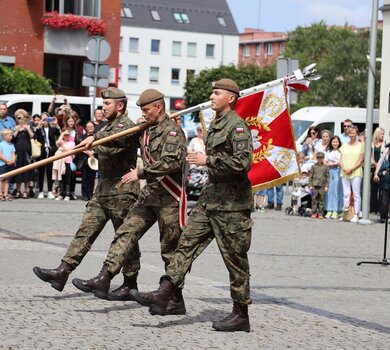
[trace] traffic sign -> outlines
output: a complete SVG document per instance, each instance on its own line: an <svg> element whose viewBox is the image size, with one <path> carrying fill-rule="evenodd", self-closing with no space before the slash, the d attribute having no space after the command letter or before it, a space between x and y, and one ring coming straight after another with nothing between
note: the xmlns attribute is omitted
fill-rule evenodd
<svg viewBox="0 0 390 350"><path fill-rule="evenodd" d="M110 55L111 51L111 47L107 40L103 37L95 36L90 39L87 43L86 48L86 55L89 60L95 62L102 62L106 60Z"/></svg>

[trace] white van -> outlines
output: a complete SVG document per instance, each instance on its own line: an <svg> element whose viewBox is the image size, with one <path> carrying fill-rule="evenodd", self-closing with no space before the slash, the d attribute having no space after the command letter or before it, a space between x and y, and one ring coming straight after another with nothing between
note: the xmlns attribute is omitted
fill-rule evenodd
<svg viewBox="0 0 390 350"><path fill-rule="evenodd" d="M343 132L343 122L346 118L352 120L353 124L357 126L360 132L365 130L366 124L366 108L334 107L313 106L311 107L304 107L295 112L291 116L297 149L298 153L302 149L302 145L306 138L309 127L313 126L317 126L321 132L322 130L327 129L331 131L333 135L341 135ZM373 118L373 131L379 124L379 109L374 109Z"/></svg>
<svg viewBox="0 0 390 350"><path fill-rule="evenodd" d="M36 114L40 114L45 111L47 111L50 104L53 98L53 95L16 94L7 94L3 95L0 95L0 102L6 102L8 109L8 115L13 116L15 111L20 108L25 110L33 115ZM93 97L67 96L65 97L73 110L77 112L80 117L82 126L93 116ZM57 98L55 108L62 105L64 102L64 95L56 95ZM102 108L102 98L96 98L96 102L95 108Z"/></svg>

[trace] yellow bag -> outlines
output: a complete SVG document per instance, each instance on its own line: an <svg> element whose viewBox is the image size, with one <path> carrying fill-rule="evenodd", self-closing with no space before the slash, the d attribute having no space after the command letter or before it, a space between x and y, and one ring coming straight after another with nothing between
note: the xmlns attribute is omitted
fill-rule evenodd
<svg viewBox="0 0 390 350"><path fill-rule="evenodd" d="M31 145L32 157L35 158L39 158L41 155L41 146L42 146L40 142L39 142L35 139L30 139Z"/></svg>

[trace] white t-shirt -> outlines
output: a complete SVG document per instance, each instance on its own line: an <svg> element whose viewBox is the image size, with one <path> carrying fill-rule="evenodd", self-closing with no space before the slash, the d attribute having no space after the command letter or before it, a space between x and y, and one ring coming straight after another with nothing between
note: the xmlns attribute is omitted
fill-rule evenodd
<svg viewBox="0 0 390 350"><path fill-rule="evenodd" d="M339 163L340 161L341 153L337 150L330 150L325 152L325 161L333 163Z"/></svg>

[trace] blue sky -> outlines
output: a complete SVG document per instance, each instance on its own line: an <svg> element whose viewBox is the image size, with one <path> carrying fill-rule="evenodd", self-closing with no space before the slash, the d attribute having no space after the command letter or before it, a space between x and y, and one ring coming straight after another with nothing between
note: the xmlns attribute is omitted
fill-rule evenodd
<svg viewBox="0 0 390 350"><path fill-rule="evenodd" d="M344 25L346 22L352 25L369 27L371 25L372 7L372 0L227 0L239 31L243 32L245 27L263 29L267 31L290 31L295 29L298 25L303 26L308 26L323 19L329 25ZM383 0L379 0L379 7L383 6ZM382 18L380 10L378 18Z"/></svg>

